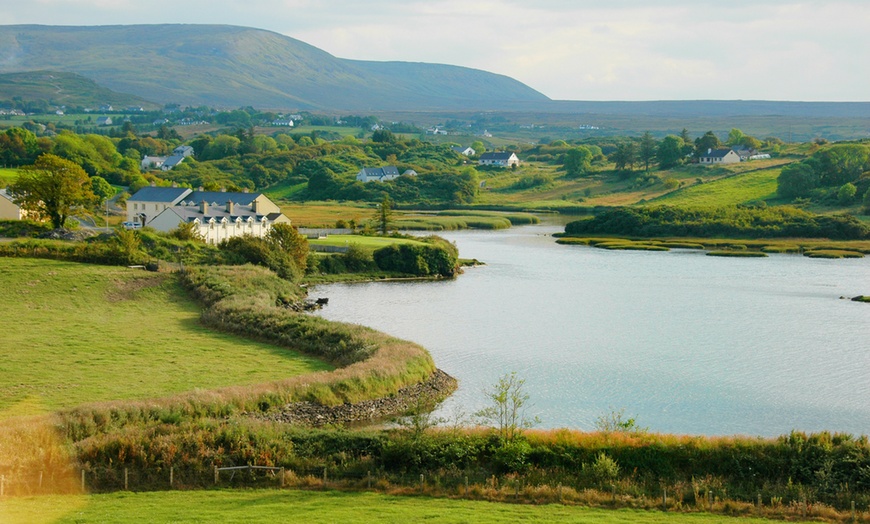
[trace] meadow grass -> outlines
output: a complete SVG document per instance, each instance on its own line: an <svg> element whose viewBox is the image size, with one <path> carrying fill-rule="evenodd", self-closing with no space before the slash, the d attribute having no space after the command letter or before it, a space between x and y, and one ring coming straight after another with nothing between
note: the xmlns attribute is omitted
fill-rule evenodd
<svg viewBox="0 0 870 524"><path fill-rule="evenodd" d="M398 244L409 244L426 245L425 243L415 240L407 238L358 235L330 235L323 238L309 240L309 245L319 245L343 247L352 244L356 244L365 249L378 249L389 245Z"/></svg>
<svg viewBox="0 0 870 524"><path fill-rule="evenodd" d="M142 399L201 389L256 384L331 369L329 365L317 359L271 345L213 331L200 324L200 306L193 301L171 275L150 273L139 270L36 259L3 258L2 287L15 299L3 301L0 307L0 327L3 333L3 343L0 347L0 409L34 396L43 408L51 410L97 401Z"/></svg>
<svg viewBox="0 0 870 524"><path fill-rule="evenodd" d="M374 204L323 202L313 201L304 203L282 203L280 207L282 212L291 219L293 224L298 227L327 228L335 227L336 222L340 220L346 221L353 220L361 225L365 220L374 220L376 212Z"/></svg>
<svg viewBox="0 0 870 524"><path fill-rule="evenodd" d="M442 498L397 496L368 492L279 490L207 490L209 491L122 492L109 494L50 496L7 499L0 508L0 520L8 524L28 523L49 524L113 522L234 523L309 522L384 523L431 522L458 523L512 523L519 522L601 524L634 523L642 524L679 523L716 524L733 523L758 524L772 521L755 518L737 518L705 513L682 513L629 509L611 510L559 504L532 505Z"/></svg>
<svg viewBox="0 0 870 524"><path fill-rule="evenodd" d="M0 168L0 187L5 187L10 184L17 180L18 174L18 170L15 168Z"/></svg>
<svg viewBox="0 0 870 524"><path fill-rule="evenodd" d="M777 178L781 170L780 168L772 168L735 175L702 184L696 184L654 199L652 202L685 207L718 207L739 204L756 200L760 201L776 198Z"/></svg>

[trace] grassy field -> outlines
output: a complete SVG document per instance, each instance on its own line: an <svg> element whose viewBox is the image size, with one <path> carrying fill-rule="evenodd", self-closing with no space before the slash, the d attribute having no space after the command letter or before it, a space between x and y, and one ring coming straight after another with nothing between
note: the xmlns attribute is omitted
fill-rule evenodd
<svg viewBox="0 0 870 524"><path fill-rule="evenodd" d="M351 244L357 244L361 247L372 250L398 243L423 244L422 242L404 238L379 237L375 237L360 235L329 235L328 237L309 240L309 244L316 245L320 245L337 246L342 247Z"/></svg>
<svg viewBox="0 0 870 524"><path fill-rule="evenodd" d="M766 200L776 198L777 179L782 169L774 168L760 170L719 179L708 183L696 184L686 188L672 192L651 201L651 203L690 207L711 207L727 205L734 205L755 200Z"/></svg>
<svg viewBox="0 0 870 524"><path fill-rule="evenodd" d="M286 204L281 204L281 211L292 220L293 225L300 227L310 227L317 228L334 227L338 220L355 220L359 225L364 221L374 219L376 211L374 204L354 203L313 202Z"/></svg>
<svg viewBox="0 0 870 524"><path fill-rule="evenodd" d="M758 524L773 521L753 518L737 518L701 513L686 514L635 510L611 510L554 504L548 505L526 505L419 497L401 497L370 493L256 490L234 491L215 491L128 492L86 496L49 496L6 500L0 508L0 521L9 524L58 524L73 523L80 524L110 522L234 523L315 522L367 523L371 522L506 523L522 522L619 524L624 523L655 524L660 523L723 524L727 523Z"/></svg>
<svg viewBox="0 0 870 524"><path fill-rule="evenodd" d="M13 182L17 179L18 173L17 169L11 168L0 168L0 187L4 187Z"/></svg>
<svg viewBox="0 0 870 524"><path fill-rule="evenodd" d="M200 308L180 287L171 276L121 268L32 259L4 259L0 282L5 291L15 297L0 304L0 329L4 333L0 351L0 410L26 399L37 399L44 409L55 409L96 401L151 398L200 389L261 383L330 368L326 363L265 344L211 331L199 324Z"/></svg>

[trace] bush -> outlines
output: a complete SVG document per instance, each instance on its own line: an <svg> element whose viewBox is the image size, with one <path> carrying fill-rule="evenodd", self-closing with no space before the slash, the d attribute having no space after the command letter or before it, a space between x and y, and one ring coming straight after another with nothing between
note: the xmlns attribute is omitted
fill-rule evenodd
<svg viewBox="0 0 870 524"><path fill-rule="evenodd" d="M373 255L375 262L380 270L391 271L418 276L454 276L458 262L458 252L455 246L440 237L429 237L426 245L414 244L395 244L376 250Z"/></svg>

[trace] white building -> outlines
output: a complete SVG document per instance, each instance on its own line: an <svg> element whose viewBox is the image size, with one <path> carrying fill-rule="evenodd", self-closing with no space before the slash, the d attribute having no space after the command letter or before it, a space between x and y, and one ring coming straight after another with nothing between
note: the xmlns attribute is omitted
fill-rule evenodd
<svg viewBox="0 0 870 524"><path fill-rule="evenodd" d="M481 155L479 161L479 165L489 165L503 167L511 167L519 164L519 160L515 153L509 152L486 152Z"/></svg>
<svg viewBox="0 0 870 524"><path fill-rule="evenodd" d="M707 153L703 154L699 157L699 163L704 164L722 164L739 163L742 159L734 150L725 148L726 149L708 149Z"/></svg>

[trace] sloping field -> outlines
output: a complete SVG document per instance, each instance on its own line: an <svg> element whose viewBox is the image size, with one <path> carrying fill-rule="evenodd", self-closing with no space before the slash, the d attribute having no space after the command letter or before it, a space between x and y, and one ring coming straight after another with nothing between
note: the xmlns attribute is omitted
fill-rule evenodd
<svg viewBox="0 0 870 524"><path fill-rule="evenodd" d="M269 345L211 331L199 324L200 308L169 275L130 269L45 260L3 258L0 282L6 297L0 304L0 410L25 399L38 402L45 409L56 409L96 401L149 398L202 389L261 383L331 368L321 361Z"/></svg>
<svg viewBox="0 0 870 524"><path fill-rule="evenodd" d="M733 176L702 184L697 184L668 194L650 201L654 204L665 204L684 207L711 207L735 205L756 200L764 200L776 198L777 178L780 174L781 168L771 168Z"/></svg>

